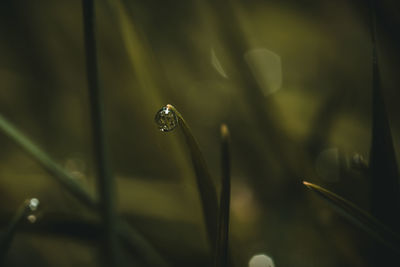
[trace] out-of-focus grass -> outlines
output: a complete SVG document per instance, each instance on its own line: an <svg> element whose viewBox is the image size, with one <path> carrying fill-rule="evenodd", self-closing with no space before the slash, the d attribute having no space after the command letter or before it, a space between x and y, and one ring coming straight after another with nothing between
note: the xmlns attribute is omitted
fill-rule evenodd
<svg viewBox="0 0 400 267"><path fill-rule="evenodd" d="M231 181L231 164L229 143L230 137L229 130L227 124L222 124L221 127L221 188L219 206L219 211L217 229L218 229L216 242L215 263L215 267L225 267L233 264L230 259L229 248L229 233L230 215Z"/></svg>
<svg viewBox="0 0 400 267"><path fill-rule="evenodd" d="M303 5L295 1L251 2L234 2L233 10L248 49L261 48L269 49L281 57L283 76L282 88L267 98L275 107L268 106L269 118L279 125L295 148L275 143L290 160L281 159L271 148L270 143L280 139L280 131L268 139L250 110L255 103L245 101L242 95L251 89L236 82L239 77L229 75L233 70L240 73L227 52L232 44L222 40L216 24L224 13L208 11L203 2L192 3L179 0L173 4L152 0L147 2L127 1L98 3L99 64L108 110L107 118L112 162L116 173L119 198L118 205L119 211L177 265L203 266L207 248L205 229L201 216L201 208L190 161L177 132L166 136L158 132L153 122L154 113L163 103L174 103L185 116L196 136L212 174L219 173L218 130L221 121L228 122L232 134L232 188L231 245L234 262L244 267L252 255L262 252L271 256L277 266L371 266L367 258L369 240L335 215L321 202L303 193L298 177L316 177L312 182L325 185L364 208L368 208L367 199L370 184L368 179L350 169L336 183L319 178L315 170L315 160L326 148L338 148L349 155L357 151L367 158L370 136L370 46L366 21L366 9L359 1L341 2L320 1ZM62 165L77 154L87 167L77 180L93 189L93 164L90 153L88 98L85 88L82 40L82 25L79 1L43 1L35 2L3 1L0 5L0 32L4 37L0 43L0 110ZM49 216L54 212L88 219L93 216L60 188L5 138L0 137L0 180L2 221L7 221L23 199L34 194L46 205ZM66 249L58 237L44 237L24 232L17 237L15 246L10 249L10 259L20 263L34 258L38 266L54 266L58 259L66 266L74 265L97 266L94 246L74 239L68 249L72 256L63 258ZM394 74L397 64L396 37L382 31L384 92L386 96L388 115L396 126L392 130L394 144L398 143L398 123L393 119L399 111L396 105L398 80ZM379 7L389 26L397 24L394 9L386 2ZM223 78L211 65L211 48L230 78ZM337 104L322 112L338 90L344 92ZM319 137L312 156L308 151L306 144L312 136ZM356 185L361 189L355 193L353 189ZM318 121L326 123L322 128Z"/></svg>

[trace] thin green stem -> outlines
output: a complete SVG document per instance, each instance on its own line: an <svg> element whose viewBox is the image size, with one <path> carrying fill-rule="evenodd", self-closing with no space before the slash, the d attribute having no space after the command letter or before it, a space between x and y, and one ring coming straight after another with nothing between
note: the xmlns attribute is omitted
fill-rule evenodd
<svg viewBox="0 0 400 267"><path fill-rule="evenodd" d="M220 202L218 222L218 229L216 249L215 256L215 267L228 267L229 235L230 199L231 191L231 183L230 166L229 131L227 126L224 123L221 127L221 160L222 182L222 186L220 198Z"/></svg>
<svg viewBox="0 0 400 267"><path fill-rule="evenodd" d="M30 200L26 200L18 209L7 226L6 230L4 231L0 240L0 265L4 264L4 261L6 256L8 252L18 227L24 218L28 215L31 210L29 207L28 202Z"/></svg>
<svg viewBox="0 0 400 267"><path fill-rule="evenodd" d="M87 76L91 110L91 115L93 139L93 147L96 163L98 179L98 187L100 195L100 211L104 225L104 252L106 256L108 266L115 266L117 259L116 255L117 251L116 236L116 213L114 205L114 180L111 173L107 156L107 148L104 127L104 113L102 91L99 85L97 57L95 30L95 12L93 0L83 0L83 10L84 34L86 58Z"/></svg>

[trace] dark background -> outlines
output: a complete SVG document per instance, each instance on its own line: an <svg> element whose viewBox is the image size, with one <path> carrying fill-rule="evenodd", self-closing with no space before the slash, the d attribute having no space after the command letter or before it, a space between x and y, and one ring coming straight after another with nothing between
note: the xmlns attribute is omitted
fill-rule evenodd
<svg viewBox="0 0 400 267"><path fill-rule="evenodd" d="M176 266L204 266L208 261L208 252L198 193L187 147L179 130L168 133L158 132L153 116L165 103L173 104L182 113L197 138L215 181L219 187L219 125L227 122L231 132L232 168L231 247L235 266L245 266L254 254L264 253L272 257L278 267L372 266L371 253L374 241L358 228L350 224L300 183L305 180L321 185L343 196L365 209L369 210L370 180L361 172L351 167L351 159L356 153L368 160L371 137L371 110L372 66L368 1L227 1L111 1L96 1L96 20L100 78L105 94L106 125L113 170L117 180L119 213L138 229ZM80 1L0 1L0 112L74 175L79 182L95 191L94 171ZM24 199L35 196L41 200L41 209L36 224L24 223L15 237L7 259L8 266L99 266L98 240L82 222L94 217L60 186L35 162L4 135L0 133L0 220L3 228ZM396 1L377 1L378 50L384 95L395 147L400 144L399 98L399 6ZM273 93L268 82L279 76L281 70L283 84ZM282 68L271 65L265 49L279 56ZM54 222L60 223L65 231L52 231L45 226ZM264 84L255 82L254 77L267 77L271 71L275 75ZM249 51L258 63L251 65L245 58Z"/></svg>

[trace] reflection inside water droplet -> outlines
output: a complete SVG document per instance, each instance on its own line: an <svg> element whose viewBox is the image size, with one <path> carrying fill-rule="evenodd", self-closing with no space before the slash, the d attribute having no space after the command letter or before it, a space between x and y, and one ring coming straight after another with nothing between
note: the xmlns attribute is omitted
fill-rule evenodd
<svg viewBox="0 0 400 267"><path fill-rule="evenodd" d="M275 266L273 260L268 256L264 254L257 254L259 255L255 255L250 259L249 263L249 267L273 267Z"/></svg>
<svg viewBox="0 0 400 267"><path fill-rule="evenodd" d="M158 111L155 117L155 121L160 131L167 132L172 130L177 126L178 122L177 116L176 116L175 112L167 107L164 107Z"/></svg>

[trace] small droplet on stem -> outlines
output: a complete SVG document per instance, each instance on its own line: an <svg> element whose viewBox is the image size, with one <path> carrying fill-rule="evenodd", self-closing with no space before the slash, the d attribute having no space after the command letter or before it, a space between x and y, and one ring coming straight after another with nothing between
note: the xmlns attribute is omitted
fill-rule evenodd
<svg viewBox="0 0 400 267"><path fill-rule="evenodd" d="M28 215L26 216L27 220L31 223L35 223L37 219L37 216L34 214L37 210L40 203L40 201L36 198L30 198L32 199L28 199L27 202L26 206Z"/></svg>
<svg viewBox="0 0 400 267"><path fill-rule="evenodd" d="M173 130L178 124L178 120L177 116L174 111L167 106L166 106L162 108L156 113L155 120L155 121L160 131L164 132L168 132Z"/></svg>

